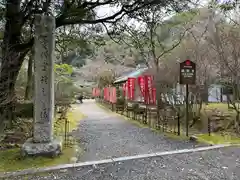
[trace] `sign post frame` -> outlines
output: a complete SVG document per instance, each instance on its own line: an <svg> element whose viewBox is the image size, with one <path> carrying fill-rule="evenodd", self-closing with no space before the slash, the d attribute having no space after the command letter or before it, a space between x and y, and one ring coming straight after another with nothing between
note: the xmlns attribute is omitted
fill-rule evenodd
<svg viewBox="0 0 240 180"><path fill-rule="evenodd" d="M183 62L180 63L180 84L185 85L186 85L186 97L185 101L186 109L185 107L186 113L186 136L188 136L189 124L189 85L195 85L196 83L196 64L190 60L188 59Z"/></svg>

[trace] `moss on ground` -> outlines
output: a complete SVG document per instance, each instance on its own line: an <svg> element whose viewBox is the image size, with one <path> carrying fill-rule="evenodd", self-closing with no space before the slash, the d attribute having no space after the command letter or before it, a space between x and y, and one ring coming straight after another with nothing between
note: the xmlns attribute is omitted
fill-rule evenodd
<svg viewBox="0 0 240 180"><path fill-rule="evenodd" d="M35 157L21 158L20 153L20 149L18 148L0 151L0 172L5 172L21 170L31 168L36 168L52 166L62 164L70 163L71 159L74 155L76 150L75 151L75 147L70 145L63 148L63 154L59 156L54 158L44 157ZM69 122L69 132L70 132L76 128L79 122L84 116L81 112L79 108L73 107L76 109L71 110L67 113L67 117ZM62 133L65 127L65 121L63 120L56 120L54 128L55 135L57 135Z"/></svg>
<svg viewBox="0 0 240 180"><path fill-rule="evenodd" d="M214 145L219 144L240 144L240 138L236 137L235 137L232 135L222 135L214 133L211 133L210 137L209 134L200 134L195 136L197 137L199 142L201 142L211 144L216 144Z"/></svg>
<svg viewBox="0 0 240 180"><path fill-rule="evenodd" d="M79 120L83 119L85 116L81 113L80 109L76 106L73 106L73 109L68 111L66 117L67 115L68 125L68 131L70 132L74 130L74 129L77 128L78 123L79 125ZM62 136L65 131L65 120L63 119L58 119L59 117L59 115L57 115L54 125L54 134L57 136Z"/></svg>
<svg viewBox="0 0 240 180"><path fill-rule="evenodd" d="M62 164L70 163L70 160L74 152L74 150L72 147L68 147L63 149L63 154L59 156L54 158L38 157L30 157L22 159L20 155L20 153L19 148L12 149L1 151L0 152L0 172L5 172L16 171L31 168L37 168L51 166Z"/></svg>

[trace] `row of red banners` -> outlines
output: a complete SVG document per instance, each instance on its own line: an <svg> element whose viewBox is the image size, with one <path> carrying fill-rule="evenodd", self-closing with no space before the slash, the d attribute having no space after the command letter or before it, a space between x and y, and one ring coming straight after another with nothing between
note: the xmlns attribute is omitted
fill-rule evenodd
<svg viewBox="0 0 240 180"><path fill-rule="evenodd" d="M100 96L101 94L101 90L98 88L93 88L92 93L93 96L96 97Z"/></svg>
<svg viewBox="0 0 240 180"><path fill-rule="evenodd" d="M153 87L153 76L148 75L142 76L141 76L137 78L128 78L127 82L123 84L123 94L125 98L126 96L128 100L135 100L135 97L136 83L138 83L141 94L141 97L143 97L144 101L145 102L143 103L156 105L156 88ZM114 87L105 87L103 90L103 95L105 100L111 102L111 103L115 103L117 99L116 94L116 88ZM97 97L100 96L101 92L102 91L98 88L93 88L93 96Z"/></svg>
<svg viewBox="0 0 240 180"><path fill-rule="evenodd" d="M116 88L114 87L107 87L105 88L104 89L104 98L107 102L108 101L112 103L116 103L117 99L116 94Z"/></svg>
<svg viewBox="0 0 240 180"><path fill-rule="evenodd" d="M114 87L105 87L103 90L103 95L105 100L110 102L112 103L116 103L117 98L116 95L116 88ZM98 88L93 88L92 95L95 97L97 97L101 95L101 90Z"/></svg>
<svg viewBox="0 0 240 180"><path fill-rule="evenodd" d="M151 104L155 105L156 103L156 88L153 87L153 76L147 75L143 76L139 76L138 78L128 78L127 82L123 84L123 92L125 97L128 96L126 97L130 100L135 100L135 87L136 83L138 83L140 91L145 103L147 104Z"/></svg>

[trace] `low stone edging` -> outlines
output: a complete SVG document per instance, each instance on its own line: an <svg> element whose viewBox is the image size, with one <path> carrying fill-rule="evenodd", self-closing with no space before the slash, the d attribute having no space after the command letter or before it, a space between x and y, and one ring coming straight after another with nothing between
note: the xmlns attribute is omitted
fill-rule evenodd
<svg viewBox="0 0 240 180"><path fill-rule="evenodd" d="M237 146L235 145L228 144L224 144L222 145L216 145L204 147L194 148L190 149L186 149L170 151L160 152L148 154L143 154L139 155L122 157L95 161L91 161L76 163L59 165L57 166L48 167L44 168L28 169L20 171L12 172L0 173L0 178L7 178L19 176L30 175L41 173L52 172L58 170L62 170L70 168L78 168L82 167L83 168L87 166L91 166L96 167L96 165L125 161L130 160L145 158L153 157L170 155L175 154L179 154L195 152L210 150L216 149L233 146Z"/></svg>

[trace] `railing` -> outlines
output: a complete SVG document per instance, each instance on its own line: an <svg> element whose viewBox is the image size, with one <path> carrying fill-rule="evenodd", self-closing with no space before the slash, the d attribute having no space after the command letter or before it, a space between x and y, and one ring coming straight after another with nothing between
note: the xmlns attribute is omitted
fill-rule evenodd
<svg viewBox="0 0 240 180"><path fill-rule="evenodd" d="M186 129L186 122L185 115L184 115L177 111L172 109L170 105L158 111L156 106L147 105L139 102L126 102L123 104L114 104L103 100L103 99L96 100L104 106L115 112L125 116L142 124L154 129L164 132L172 133L179 136L181 135L185 135ZM187 123L189 124L188 129L190 135L193 134L200 133L193 127L190 125L194 124L194 115L192 115L192 117L191 122ZM207 123L207 130L210 137L211 134L211 122L210 118L208 118ZM192 114L194 114L193 111Z"/></svg>

